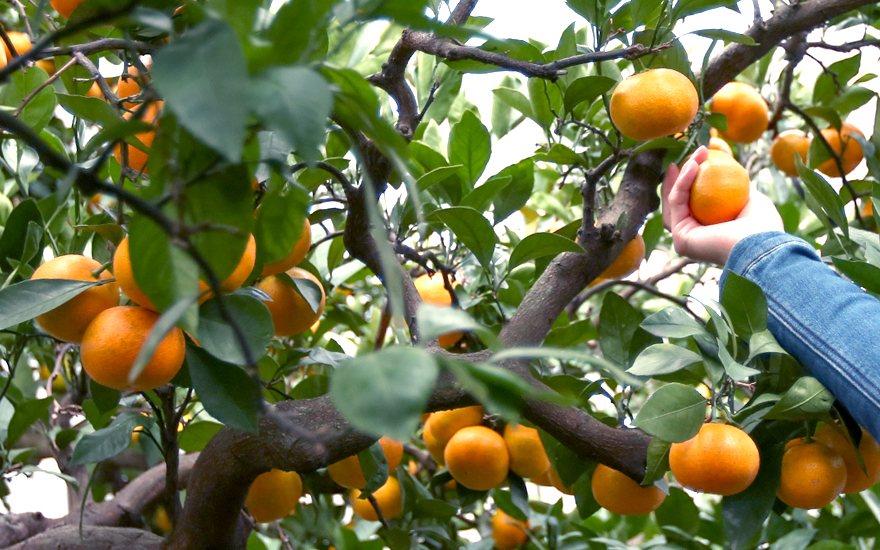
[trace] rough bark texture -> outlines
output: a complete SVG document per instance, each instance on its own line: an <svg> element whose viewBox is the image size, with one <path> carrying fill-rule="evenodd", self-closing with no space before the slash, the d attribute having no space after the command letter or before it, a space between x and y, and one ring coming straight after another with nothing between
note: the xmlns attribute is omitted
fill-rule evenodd
<svg viewBox="0 0 880 550"><path fill-rule="evenodd" d="M162 545L163 541L162 537L141 529L113 527L105 527L83 526L81 533L77 526L69 525L48 530L11 547L7 550L158 550Z"/></svg>

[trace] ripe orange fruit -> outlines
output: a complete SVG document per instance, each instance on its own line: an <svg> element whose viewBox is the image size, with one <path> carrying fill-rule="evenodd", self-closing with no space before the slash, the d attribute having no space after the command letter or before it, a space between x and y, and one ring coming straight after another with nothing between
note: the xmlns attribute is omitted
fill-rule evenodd
<svg viewBox="0 0 880 550"><path fill-rule="evenodd" d="M403 507L402 497L399 483L397 479L393 477L389 477L385 484L374 492L373 494L385 519L393 519L401 514ZM375 509L368 499L358 499L361 492L358 488L351 491L351 502L354 513L360 517L369 521L378 521L378 516Z"/></svg>
<svg viewBox="0 0 880 550"><path fill-rule="evenodd" d="M864 157L863 151L859 142L850 136L856 134L864 138L864 134L855 126L844 121L839 132L833 127L824 128L821 132L835 153L840 156L844 175L849 174L858 166ZM840 177L841 175L834 158L830 158L815 168L820 172L831 177Z"/></svg>
<svg viewBox="0 0 880 550"><path fill-rule="evenodd" d="M538 485L550 487L552 486L562 493L569 495L573 495L573 486L566 486L557 472L551 465L551 466L546 473L538 477L531 480Z"/></svg>
<svg viewBox="0 0 880 550"><path fill-rule="evenodd" d="M165 534L169 533L173 527L169 516L166 509L162 506L159 506L156 510L153 517L154 523L159 530L160 531Z"/></svg>
<svg viewBox="0 0 880 550"><path fill-rule="evenodd" d="M469 426L457 431L448 442L444 451L444 459L448 471L457 482L468 488L479 491L485 491L498 486L506 479L509 469L509 454L503 438L500 434L484 426Z"/></svg>
<svg viewBox="0 0 880 550"><path fill-rule="evenodd" d="M751 437L742 430L734 426L721 424L708 423L703 425L698 434L693 438L685 442L672 444L669 455L669 460L672 473L683 486L699 491L727 496L742 492L753 482L759 470L760 460L758 449Z"/></svg>
<svg viewBox="0 0 880 550"><path fill-rule="evenodd" d="M445 448L445 443L441 443L433 434L429 425L426 421L423 428L423 439L426 448L436 463L440 465L444 465L444 460L443 455Z"/></svg>
<svg viewBox="0 0 880 550"><path fill-rule="evenodd" d="M536 478L546 473L550 467L550 461L537 430L526 426L509 424L504 429L503 436L510 458L510 469L522 478Z"/></svg>
<svg viewBox="0 0 880 550"><path fill-rule="evenodd" d="M119 244L114 255L113 264L113 270L119 287L130 300L139 305L157 312L158 309L141 289L134 278L130 257L129 248L129 238L125 237Z"/></svg>
<svg viewBox="0 0 880 550"><path fill-rule="evenodd" d="M492 526L492 531L491 536L495 541L494 547L500 550L513 550L523 545L529 538L528 533L529 523L515 519L499 509L493 514L491 522Z"/></svg>
<svg viewBox="0 0 880 550"><path fill-rule="evenodd" d="M128 153L128 166L134 171L139 173L148 174L148 169L147 164L149 157L149 153L123 143L114 146L114 155L118 162L122 165L122 145L126 146ZM147 123L153 123L161 110L163 102L159 101L148 105L141 120ZM155 131L148 131L136 134L137 139L141 141L145 147L150 148L155 135ZM122 117L128 120L134 115L130 112L125 112Z"/></svg>
<svg viewBox="0 0 880 550"><path fill-rule="evenodd" d="M302 232L293 249L287 257L275 263L263 266L261 273L262 277L279 273L286 271L302 262L308 253L311 245L311 226L308 218L305 218Z"/></svg>
<svg viewBox="0 0 880 550"><path fill-rule="evenodd" d="M256 259L256 242L253 235L249 235L249 239L245 249L239 262L235 268L220 284L221 290L225 293L230 293L241 287L253 270ZM198 303L202 303L212 296L207 283L200 279L199 284L200 298Z"/></svg>
<svg viewBox="0 0 880 550"><path fill-rule="evenodd" d="M34 64L42 68L49 76L53 75L56 71L56 65L54 59L50 58L36 60Z"/></svg>
<svg viewBox="0 0 880 550"><path fill-rule="evenodd" d="M69 18L73 12L84 0L49 0L52 6L59 14L65 18Z"/></svg>
<svg viewBox="0 0 880 550"><path fill-rule="evenodd" d="M822 443L815 441L807 443L802 437L789 442L783 455L780 483L776 496L785 503L796 508L809 509L824 507L835 499L845 487L847 474L846 466L841 456L836 452Z"/></svg>
<svg viewBox="0 0 880 550"><path fill-rule="evenodd" d="M120 75L116 88L117 96L121 99L132 97L140 93L140 88L139 80L143 78L140 73L137 67L130 64L127 68L128 77L124 74ZM129 101L123 101L123 105L130 109L137 107L137 103Z"/></svg>
<svg viewBox="0 0 880 550"><path fill-rule="evenodd" d="M778 134L771 144L770 151L771 160L772 160L777 169L790 176L795 177L799 175L796 168L794 156L796 154L800 156L803 162L806 162L807 155L810 145L811 139L807 134L800 130L794 129L789 129Z"/></svg>
<svg viewBox="0 0 880 550"><path fill-rule="evenodd" d="M610 102L610 115L617 129L627 137L637 140L650 140L685 131L694 119L699 108L699 97L696 89L690 79L681 73L672 69L663 68L650 70L630 76L619 83L612 94Z"/></svg>
<svg viewBox="0 0 880 550"><path fill-rule="evenodd" d="M483 408L478 405L449 410L433 412L425 422L425 426L436 440L442 449L448 442L456 432L463 428L470 426L476 426L481 424L484 414Z"/></svg>
<svg viewBox="0 0 880 550"><path fill-rule="evenodd" d="M168 383L177 373L182 366L185 354L185 342L182 330L175 326L160 343L150 361L133 383L128 381L128 377L140 350L144 345L159 316L156 312L145 308L133 306L118 306L103 311L88 325L82 341L81 360L83 367L92 379L103 385L120 390L145 391Z"/></svg>
<svg viewBox="0 0 880 550"><path fill-rule="evenodd" d="M8 31L7 34L15 49L18 56L32 49L32 44L28 35L22 32L14 31ZM6 55L7 60L11 60L14 56L4 41L0 40Z"/></svg>
<svg viewBox="0 0 880 550"><path fill-rule="evenodd" d="M591 482L592 492L596 501L599 505L613 513L623 515L641 515L656 510L665 499L665 493L655 486L642 486L624 474L600 463L594 471Z"/></svg>
<svg viewBox="0 0 880 550"><path fill-rule="evenodd" d="M621 253L605 271L596 278L599 280L603 280L620 278L628 276L636 270L645 258L646 246L643 238L641 234L637 234L635 238L626 245Z"/></svg>
<svg viewBox="0 0 880 550"><path fill-rule="evenodd" d="M862 435L859 445L859 452L864 462L867 474L862 469L857 457L853 443L848 434L842 427L826 424L819 428L814 435L815 440L827 446L839 454L843 460L846 467L846 483L842 491L846 495L860 492L873 486L880 481L880 446L868 432L862 430Z"/></svg>
<svg viewBox="0 0 880 550"><path fill-rule="evenodd" d="M119 305L119 287L113 282L94 287L87 290L54 309L37 317L36 320L46 332L59 339L75 343L81 342L90 322L103 311ZM112 275L105 269L97 278L91 273L101 268L101 264L97 261L78 254L69 254L54 258L38 267L30 279L63 279L85 281L111 280Z"/></svg>
<svg viewBox="0 0 880 550"><path fill-rule="evenodd" d="M726 115L728 129L719 132L726 140L738 143L750 143L756 141L768 127L768 114L769 110L765 100L753 86L742 82L729 82L713 96L710 111Z"/></svg>
<svg viewBox="0 0 880 550"><path fill-rule="evenodd" d="M367 483L365 476L357 455L352 455L328 466L328 472L331 478L338 484L351 489L363 489ZM403 455L403 446L401 442L385 436L378 440L383 450L388 466L389 472L393 472L400 463Z"/></svg>
<svg viewBox="0 0 880 550"><path fill-rule="evenodd" d="M718 151L709 150L708 159L700 165L695 179L690 191L689 206L692 215L699 222L707 225L730 221L737 217L749 200L750 184L748 172L731 157Z"/></svg>
<svg viewBox="0 0 880 550"><path fill-rule="evenodd" d="M276 336L289 336L299 334L306 331L319 319L323 312L326 299L323 287L318 279L309 272L301 268L295 267L286 272L292 279L304 279L309 280L318 285L321 293L321 298L318 311L312 311L305 299L291 286L284 281L277 275L272 275L263 279L255 286L271 297L273 302L265 302L272 316Z"/></svg>
<svg viewBox="0 0 880 550"><path fill-rule="evenodd" d="M729 144L723 139L718 137L711 137L708 146L709 150L716 150L724 153L732 157L734 157L733 151Z"/></svg>
<svg viewBox="0 0 880 550"><path fill-rule="evenodd" d="M416 278L414 282L416 288L423 301L426 303L438 306L450 306L452 303L452 298L448 290L445 288L443 274L436 272L432 275L424 274ZM438 339L440 346L445 348L453 346L463 337L463 333L457 331L452 333L441 335ZM457 281L452 281L451 284L457 286Z"/></svg>
<svg viewBox="0 0 880 550"><path fill-rule="evenodd" d="M303 487L301 477L295 472L286 472L277 469L273 469L258 476L253 482L249 490L245 503L249 512L257 522L262 523L273 521L286 517L294 512L297 504L303 493Z"/></svg>

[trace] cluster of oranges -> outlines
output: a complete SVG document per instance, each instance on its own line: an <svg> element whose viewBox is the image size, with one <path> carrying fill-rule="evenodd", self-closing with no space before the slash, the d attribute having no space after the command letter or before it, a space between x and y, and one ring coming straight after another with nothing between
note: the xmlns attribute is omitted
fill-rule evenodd
<svg viewBox="0 0 880 550"><path fill-rule="evenodd" d="M130 379L130 373L159 316L158 310L136 281L132 269L128 236L118 244L112 264L115 281L109 271L97 261L78 254L70 254L57 257L39 266L32 275L32 279L62 279L104 283L87 290L52 310L37 317L36 321L48 333L61 340L81 344L81 360L84 370L98 383L121 390L145 391L167 383L175 376L183 364L185 353L185 339L182 331L175 326L159 344L150 360L137 377ZM306 218L301 236L288 257L277 263L265 266L262 271L263 279L256 285L274 300L268 304L277 336L288 336L304 332L316 322L323 312L325 297L323 287L315 276L301 268L293 267L304 259L311 241L310 225ZM238 265L219 285L223 292L232 292L243 284L254 269L256 258L256 240L251 236ZM315 311L302 296L280 277L284 270L293 279L305 279L316 285L321 294L320 307ZM201 292L200 303L210 297L207 284L199 280ZM120 306L120 289L135 305Z"/></svg>
<svg viewBox="0 0 880 550"><path fill-rule="evenodd" d="M833 151L841 159L842 173L834 157L826 160L815 168L820 172L831 177L840 177L853 171L860 163L864 157L861 145L853 136L857 135L864 138L864 134L855 126L847 122L843 122L839 130L831 126L819 131ZM790 176L797 177L798 173L795 164L795 155L800 156L802 161L806 162L807 154L811 144L812 138L802 131L795 129L789 129L778 134L771 144L770 153L774 165L781 171Z"/></svg>

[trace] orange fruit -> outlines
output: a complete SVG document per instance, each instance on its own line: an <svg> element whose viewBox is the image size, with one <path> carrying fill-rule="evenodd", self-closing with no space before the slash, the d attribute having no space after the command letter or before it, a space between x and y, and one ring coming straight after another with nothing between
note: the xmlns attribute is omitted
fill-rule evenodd
<svg viewBox="0 0 880 550"><path fill-rule="evenodd" d="M261 273L262 277L279 273L286 271L302 262L308 253L311 245L311 226L308 218L305 218L302 232L293 249L287 257L275 263L263 266Z"/></svg>
<svg viewBox="0 0 880 550"><path fill-rule="evenodd" d="M733 158L719 151L710 150L708 159L700 165L695 179L690 191L689 206L692 215L699 222L707 225L730 221L737 217L749 200L750 182L748 172Z"/></svg>
<svg viewBox="0 0 880 550"><path fill-rule="evenodd" d="M59 14L65 18L69 18L73 12L84 0L49 0L52 6Z"/></svg>
<svg viewBox="0 0 880 550"><path fill-rule="evenodd" d="M163 506L159 506L156 510L154 514L154 523L157 529L163 533L167 534L172 530L173 526L167 511Z"/></svg>
<svg viewBox="0 0 880 550"><path fill-rule="evenodd" d="M182 366L185 354L185 342L182 330L176 326L167 334L156 349L152 358L134 382L128 382L129 374L140 351L159 317L158 313L146 308L131 306L118 306L103 311L88 325L82 341L81 360L83 367L92 379L103 385L120 390L145 391L168 383L177 373Z"/></svg>
<svg viewBox="0 0 880 550"><path fill-rule="evenodd" d="M220 288L225 293L230 293L241 287L253 270L256 259L256 242L253 235L249 235L249 239L241 258L232 273L225 278L220 284ZM198 303L202 303L212 296L207 283L200 279L199 282L199 291L201 295Z"/></svg>
<svg viewBox="0 0 880 550"><path fill-rule="evenodd" d="M766 101L754 87L744 82L730 82L724 86L713 96L711 104L711 112L725 114L727 121L727 130L720 131L720 135L729 141L737 143L750 143L756 141L768 127L768 107Z"/></svg>
<svg viewBox="0 0 880 550"><path fill-rule="evenodd" d="M397 479L393 477L389 477L385 484L374 492L373 494L385 519L392 519L400 515L403 509L402 497L399 483ZM360 517L369 521L378 521L378 516L375 509L368 499L358 499L361 492L358 488L351 491L351 502L354 513Z"/></svg>
<svg viewBox="0 0 880 550"><path fill-rule="evenodd" d="M426 303L438 306L450 306L452 303L452 298L449 292L445 287L443 275L436 271L433 275L424 274L416 278L414 282L416 288L423 301ZM445 348L453 346L463 337L463 333L458 331L443 335L438 338L440 346ZM451 281L452 286L458 286L457 281Z"/></svg>
<svg viewBox="0 0 880 550"><path fill-rule="evenodd" d="M795 129L789 129L778 134L771 144L770 151L771 160L772 160L777 169L790 176L795 177L799 175L796 168L794 156L798 154L805 163L811 140L811 139L805 132Z"/></svg>
<svg viewBox="0 0 880 550"><path fill-rule="evenodd" d="M538 485L550 487L552 486L562 493L570 495L573 495L573 486L566 486L557 472L551 465L551 466L546 473L531 480Z"/></svg>
<svg viewBox="0 0 880 550"><path fill-rule="evenodd" d="M366 479L357 455L352 455L328 466L328 472L331 478L338 484L351 489L363 489L367 483ZM400 463L403 455L403 446L401 442L386 436L379 439L379 442L383 450L388 466L389 472L393 472Z"/></svg>
<svg viewBox="0 0 880 550"><path fill-rule="evenodd" d="M8 31L7 34L15 49L18 56L32 49L32 44L28 35L22 32L14 31ZM6 45L5 41L0 40L6 55L7 61L14 57L8 46Z"/></svg>
<svg viewBox="0 0 880 550"><path fill-rule="evenodd" d="M443 453L445 448L445 443L441 443L433 434L429 425L426 421L423 428L423 439L425 446L429 453L437 464L443 465L444 463Z"/></svg>
<svg viewBox="0 0 880 550"><path fill-rule="evenodd" d="M276 336L289 336L299 334L306 331L319 319L323 312L326 299L323 287L318 279L311 273L301 268L295 267L286 272L292 279L306 279L318 285L321 295L318 311L312 311L308 303L293 287L289 285L277 275L272 275L259 282L256 287L266 293L273 300L265 303L272 316Z"/></svg>
<svg viewBox="0 0 880 550"><path fill-rule="evenodd" d="M119 244L114 255L113 264L113 270L119 287L130 300L139 305L157 312L158 310L151 301L138 285L134 278L130 257L129 248L129 238L125 237Z"/></svg>
<svg viewBox="0 0 880 550"><path fill-rule="evenodd" d="M117 83L116 90L117 96L121 99L132 97L140 93L141 88L139 81L143 79L137 67L133 65L128 65L127 70L128 77L124 74L120 75ZM138 103L129 101L123 101L123 105L130 109L137 107Z"/></svg>
<svg viewBox="0 0 880 550"><path fill-rule="evenodd" d="M90 288L63 304L48 312L36 317L36 321L46 332L59 339L76 343L81 342L90 322L103 311L119 305L119 287L113 282ZM69 254L54 258L38 267L34 272L30 279L61 279L85 281L107 280L113 278L109 271L104 270L96 278L93 273L101 268L101 264L97 261L78 254Z"/></svg>
<svg viewBox="0 0 880 550"><path fill-rule="evenodd" d="M646 514L657 509L666 497L665 493L655 486L643 486L624 474L600 463L594 471L591 482L593 496L599 505L613 513L621 515L639 515Z"/></svg>
<svg viewBox="0 0 880 550"><path fill-rule="evenodd" d="M441 448L444 448L448 442L456 432L463 428L470 426L475 426L481 424L484 414L483 408L478 405L449 410L433 412L425 422L425 428L430 431L432 435L436 440Z"/></svg>
<svg viewBox="0 0 880 550"><path fill-rule="evenodd" d="M736 494L746 489L754 480L759 470L760 460L758 449L751 437L742 430L734 426L721 424L709 423L703 425L695 437L685 442L672 444L669 455L670 469L680 484L696 491L719 494L724 496Z"/></svg>
<svg viewBox="0 0 880 550"><path fill-rule="evenodd" d="M247 496L245 504L249 512L257 522L264 523L281 519L293 513L299 500L303 494L303 485L300 476L295 472L286 472L277 469L273 469L260 475L252 483Z"/></svg>
<svg viewBox="0 0 880 550"><path fill-rule="evenodd" d="M472 490L485 491L498 486L506 479L509 469L509 454L503 438L500 434L484 426L470 426L458 430L447 443L444 452L444 459L448 471L457 482Z"/></svg>
<svg viewBox="0 0 880 550"><path fill-rule="evenodd" d="M815 440L827 446L839 454L843 460L846 467L846 483L842 491L845 494L858 493L875 485L880 479L880 446L868 432L862 430L862 435L859 445L859 453L863 459L867 474L863 471L855 452L855 448L846 430L838 426L827 424L819 428L814 435Z"/></svg>
<svg viewBox="0 0 880 550"><path fill-rule="evenodd" d="M710 137L708 148L711 150L716 150L724 153L730 155L728 156L734 157L733 151L729 144L723 139L718 137Z"/></svg>
<svg viewBox="0 0 880 550"><path fill-rule="evenodd" d="M824 444L817 441L807 443L802 437L788 442L782 460L780 484L776 496L785 503L796 508L808 509L821 508L832 502L842 491L846 484L847 470L843 458L836 452Z"/></svg>
<svg viewBox="0 0 880 550"><path fill-rule="evenodd" d="M499 509L493 514L491 522L492 528L491 536L495 541L494 547L500 550L513 550L523 545L529 538L528 533L529 523L515 519Z"/></svg>
<svg viewBox="0 0 880 550"><path fill-rule="evenodd" d="M598 280L603 280L620 278L628 276L636 270L645 258L646 246L643 238L641 234L637 234L635 238L628 243L620 254L608 268L597 277Z"/></svg>
<svg viewBox="0 0 880 550"><path fill-rule="evenodd" d="M630 76L619 83L612 94L610 102L610 115L615 126L623 135L636 140L650 140L685 131L694 119L699 108L699 96L691 80L680 72L670 69L662 68L650 70Z"/></svg>
<svg viewBox="0 0 880 550"><path fill-rule="evenodd" d="M56 71L56 65L54 59L47 58L35 61L35 65L39 66L41 68L49 75L53 75Z"/></svg>
<svg viewBox="0 0 880 550"><path fill-rule="evenodd" d="M127 147L128 157L128 166L134 171L139 173L148 174L148 169L147 164L149 157L149 153L136 148L125 143L119 143L114 148L114 155L118 162L122 165L122 146ZM153 123L159 114L164 102L159 101L151 104L147 107L141 120L147 123ZM145 147L150 148L155 135L155 131L148 131L135 134L137 139L141 141ZM124 119L129 119L134 115L130 112L127 112L123 114Z"/></svg>
<svg viewBox="0 0 880 550"><path fill-rule="evenodd" d="M850 136L857 134L864 139L864 134L855 126L844 121L839 132L833 127L826 128L820 131L835 153L840 156L844 175L849 174L858 166L864 157L863 151L859 142ZM830 158L815 168L820 172L831 177L840 177L841 175L834 158Z"/></svg>
<svg viewBox="0 0 880 550"><path fill-rule="evenodd" d="M537 478L546 473L550 467L550 461L539 435L537 429L531 428L525 426L508 424L504 429L503 436L510 458L510 470L523 478Z"/></svg>

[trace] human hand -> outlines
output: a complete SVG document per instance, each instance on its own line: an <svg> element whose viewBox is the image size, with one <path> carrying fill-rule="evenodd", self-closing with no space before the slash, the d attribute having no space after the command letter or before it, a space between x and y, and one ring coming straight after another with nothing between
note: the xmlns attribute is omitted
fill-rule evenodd
<svg viewBox="0 0 880 550"><path fill-rule="evenodd" d="M691 187L695 178L700 164L708 158L708 150L701 146L683 165L681 169L672 163L668 168L662 186L662 217L664 225L672 233L675 250L679 254L696 260L713 262L721 265L725 264L733 246L746 236L767 231L783 231L784 227L780 216L775 206L769 198L752 187L747 204L734 220L711 225L703 225L692 216L688 205Z"/></svg>

